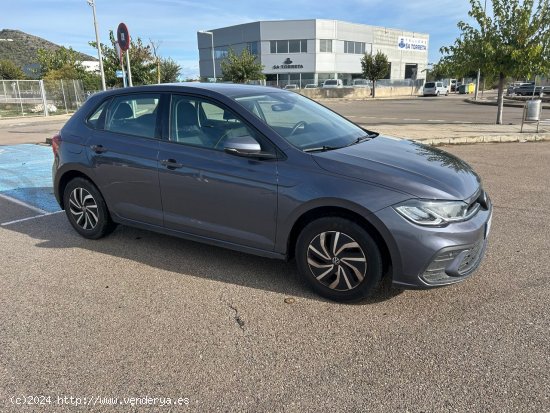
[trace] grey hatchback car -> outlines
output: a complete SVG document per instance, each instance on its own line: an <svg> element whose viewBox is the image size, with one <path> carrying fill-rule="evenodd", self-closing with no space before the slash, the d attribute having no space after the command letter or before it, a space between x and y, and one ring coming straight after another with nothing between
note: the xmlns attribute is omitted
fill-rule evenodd
<svg viewBox="0 0 550 413"><path fill-rule="evenodd" d="M89 98L51 141L54 154L53 175L55 196L75 230L85 238L96 239L107 235L119 223L271 258L295 259L300 273L317 293L332 300L351 301L366 297L385 276L400 288L430 288L464 281L479 265L485 252L493 208L477 174L463 161L439 149L410 141L381 136L362 128L316 102L295 93L267 87L224 84L173 84L120 89L96 94Z"/></svg>

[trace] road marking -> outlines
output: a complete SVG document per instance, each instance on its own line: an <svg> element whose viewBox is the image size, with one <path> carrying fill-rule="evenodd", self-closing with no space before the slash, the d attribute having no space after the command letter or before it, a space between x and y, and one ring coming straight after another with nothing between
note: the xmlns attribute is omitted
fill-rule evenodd
<svg viewBox="0 0 550 413"><path fill-rule="evenodd" d="M412 119L414 118L408 119L406 118L402 120L407 121L420 121L420 119Z"/></svg>
<svg viewBox="0 0 550 413"><path fill-rule="evenodd" d="M428 120L428 122L445 122L445 120Z"/></svg>
<svg viewBox="0 0 550 413"><path fill-rule="evenodd" d="M46 213L39 215L25 218L11 221L0 224L0 226L6 226L14 224L31 220L47 216L54 215L65 211L57 211L55 212Z"/></svg>
<svg viewBox="0 0 550 413"><path fill-rule="evenodd" d="M32 210L38 213L43 214L48 214L48 212L44 210L12 197L2 194L0 194L0 198L7 200L14 203Z"/></svg>

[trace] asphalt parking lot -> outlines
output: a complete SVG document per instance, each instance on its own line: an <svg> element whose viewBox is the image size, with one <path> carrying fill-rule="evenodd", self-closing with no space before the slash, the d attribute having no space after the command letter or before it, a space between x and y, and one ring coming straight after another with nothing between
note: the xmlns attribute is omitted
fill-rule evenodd
<svg viewBox="0 0 550 413"><path fill-rule="evenodd" d="M56 207L48 184L51 148L33 145L0 148L0 411L266 411L473 412L550 412L550 343L549 286L550 202L550 143L513 143L445 147L473 165L480 175L494 202L494 218L489 248L483 265L467 282L451 287L427 291L381 291L369 300L352 306L326 301L309 292L292 264L265 259L120 226L109 238L93 242L79 237ZM130 397L188 400L182 406L125 404ZM40 405L16 404L30 396L51 396ZM109 407L103 398L118 398L118 405ZM76 398L95 402L87 406L76 406Z"/></svg>

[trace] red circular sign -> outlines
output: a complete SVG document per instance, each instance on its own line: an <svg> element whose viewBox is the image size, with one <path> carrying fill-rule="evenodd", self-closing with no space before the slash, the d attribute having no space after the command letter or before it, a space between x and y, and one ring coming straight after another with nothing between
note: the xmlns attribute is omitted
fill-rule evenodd
<svg viewBox="0 0 550 413"><path fill-rule="evenodd" d="M120 47L122 51L125 51L129 49L130 45L130 37L129 32L127 27L124 23L120 23L118 26L117 31L117 40Z"/></svg>

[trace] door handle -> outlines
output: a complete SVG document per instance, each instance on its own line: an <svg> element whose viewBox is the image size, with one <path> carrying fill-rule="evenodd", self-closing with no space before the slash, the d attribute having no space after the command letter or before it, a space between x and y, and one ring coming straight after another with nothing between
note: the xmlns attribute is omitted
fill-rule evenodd
<svg viewBox="0 0 550 413"><path fill-rule="evenodd" d="M99 144L100 145L91 145L90 147L94 152L100 154L98 153L103 153L107 151L107 150L103 145Z"/></svg>
<svg viewBox="0 0 550 413"><path fill-rule="evenodd" d="M164 166L171 170L184 167L183 166L183 164L179 163L174 159L169 159L165 160L161 160L160 163Z"/></svg>

